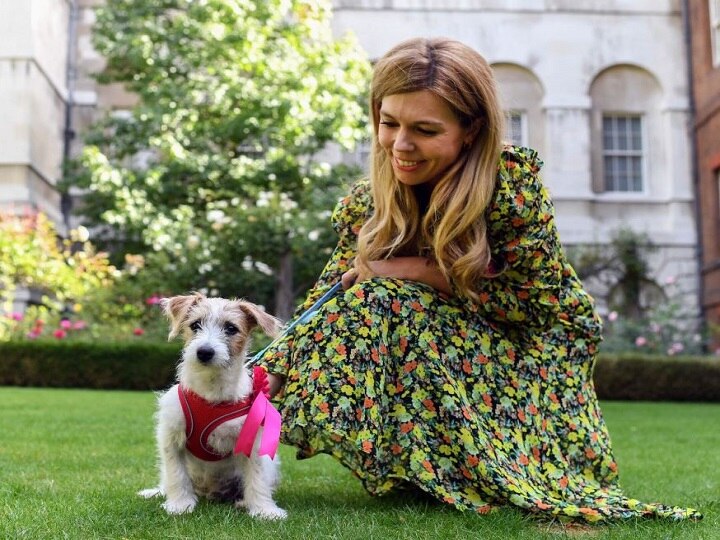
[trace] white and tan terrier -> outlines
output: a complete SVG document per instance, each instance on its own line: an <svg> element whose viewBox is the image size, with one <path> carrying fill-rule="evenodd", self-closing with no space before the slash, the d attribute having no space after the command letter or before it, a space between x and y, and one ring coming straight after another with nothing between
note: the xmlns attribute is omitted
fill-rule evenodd
<svg viewBox="0 0 720 540"><path fill-rule="evenodd" d="M273 492L278 480L279 457L275 457L279 432L279 415L267 400L267 382L264 370L255 367L252 377L245 365L250 331L258 325L269 336L276 336L280 322L250 302L206 297L198 293L186 296L177 296L163 300L163 307L171 322L169 340L182 333L185 343L178 369L178 383L159 397L156 434L160 463L160 482L158 487L139 491L141 497L165 496L163 507L170 514L193 512L199 497L231 502L238 508L245 508L251 516L268 519L284 519L288 514L273 501Z"/></svg>

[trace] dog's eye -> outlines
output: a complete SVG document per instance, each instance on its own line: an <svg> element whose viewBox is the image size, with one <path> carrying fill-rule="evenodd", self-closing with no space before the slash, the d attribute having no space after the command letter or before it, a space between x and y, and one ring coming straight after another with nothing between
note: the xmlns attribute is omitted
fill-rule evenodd
<svg viewBox="0 0 720 540"><path fill-rule="evenodd" d="M199 321L195 321L188 327L194 332L196 332L200 330L202 326L200 321L198 320Z"/></svg>
<svg viewBox="0 0 720 540"><path fill-rule="evenodd" d="M225 333L228 335L234 335L238 333L239 329L234 324L227 322L229 323L225 323L224 328Z"/></svg>

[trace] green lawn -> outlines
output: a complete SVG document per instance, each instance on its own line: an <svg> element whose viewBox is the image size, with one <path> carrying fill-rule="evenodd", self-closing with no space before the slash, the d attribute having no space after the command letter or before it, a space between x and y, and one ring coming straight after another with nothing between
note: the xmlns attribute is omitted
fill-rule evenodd
<svg viewBox="0 0 720 540"><path fill-rule="evenodd" d="M395 498L370 499L351 475L326 456L296 462L291 448L283 448L283 480L276 499L291 514L286 522L260 523L226 505L201 503L192 515L169 517L159 508L160 501L139 499L134 492L155 485L156 477L152 419L155 398L151 393L40 389L0 388L0 539L101 539L305 539L527 539L566 538L565 532L550 532L515 510L507 509L485 516L466 514L426 501ZM609 539L720 539L720 405L607 402L602 406L612 434L624 487L632 497L700 508L706 516L702 522L677 524L655 521L637 521L601 527L590 538Z"/></svg>

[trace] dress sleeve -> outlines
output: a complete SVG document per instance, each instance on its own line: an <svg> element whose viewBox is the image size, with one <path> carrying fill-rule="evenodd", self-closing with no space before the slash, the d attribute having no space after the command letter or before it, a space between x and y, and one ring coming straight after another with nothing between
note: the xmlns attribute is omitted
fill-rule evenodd
<svg viewBox="0 0 720 540"><path fill-rule="evenodd" d="M484 279L476 289L480 299L476 304L476 309L484 312L493 320L531 327L545 327L553 324L560 311L560 300L564 256L559 241L555 224L553 207L549 195L538 174L542 164L534 150L508 147L503 153L498 169L498 178L495 196L487 212L488 233L494 269L499 272L496 276Z"/></svg>
<svg viewBox="0 0 720 540"><path fill-rule="evenodd" d="M328 290L339 281L344 273L352 268L352 264L357 248L357 237L360 229L369 215L371 207L371 196L369 183L366 179L354 183L349 194L339 201L332 215L332 225L338 236L338 242L331 256L313 287L309 291L305 301L295 310L295 316L299 315L309 308Z"/></svg>

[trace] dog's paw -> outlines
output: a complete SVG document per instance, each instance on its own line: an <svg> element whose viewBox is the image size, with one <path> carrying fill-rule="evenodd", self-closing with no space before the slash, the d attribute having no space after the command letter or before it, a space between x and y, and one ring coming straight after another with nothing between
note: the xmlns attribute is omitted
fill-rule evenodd
<svg viewBox="0 0 720 540"><path fill-rule="evenodd" d="M287 511L275 505L271 506L263 506L247 507L249 516L256 518L271 520L281 520L287 518Z"/></svg>
<svg viewBox="0 0 720 540"><path fill-rule="evenodd" d="M162 505L168 514L175 515L187 513L191 513L195 508L197 501L197 497L187 497L178 499L167 500Z"/></svg>
<svg viewBox="0 0 720 540"><path fill-rule="evenodd" d="M137 495L147 499L163 495L163 491L158 487L154 488L144 489L137 492Z"/></svg>

